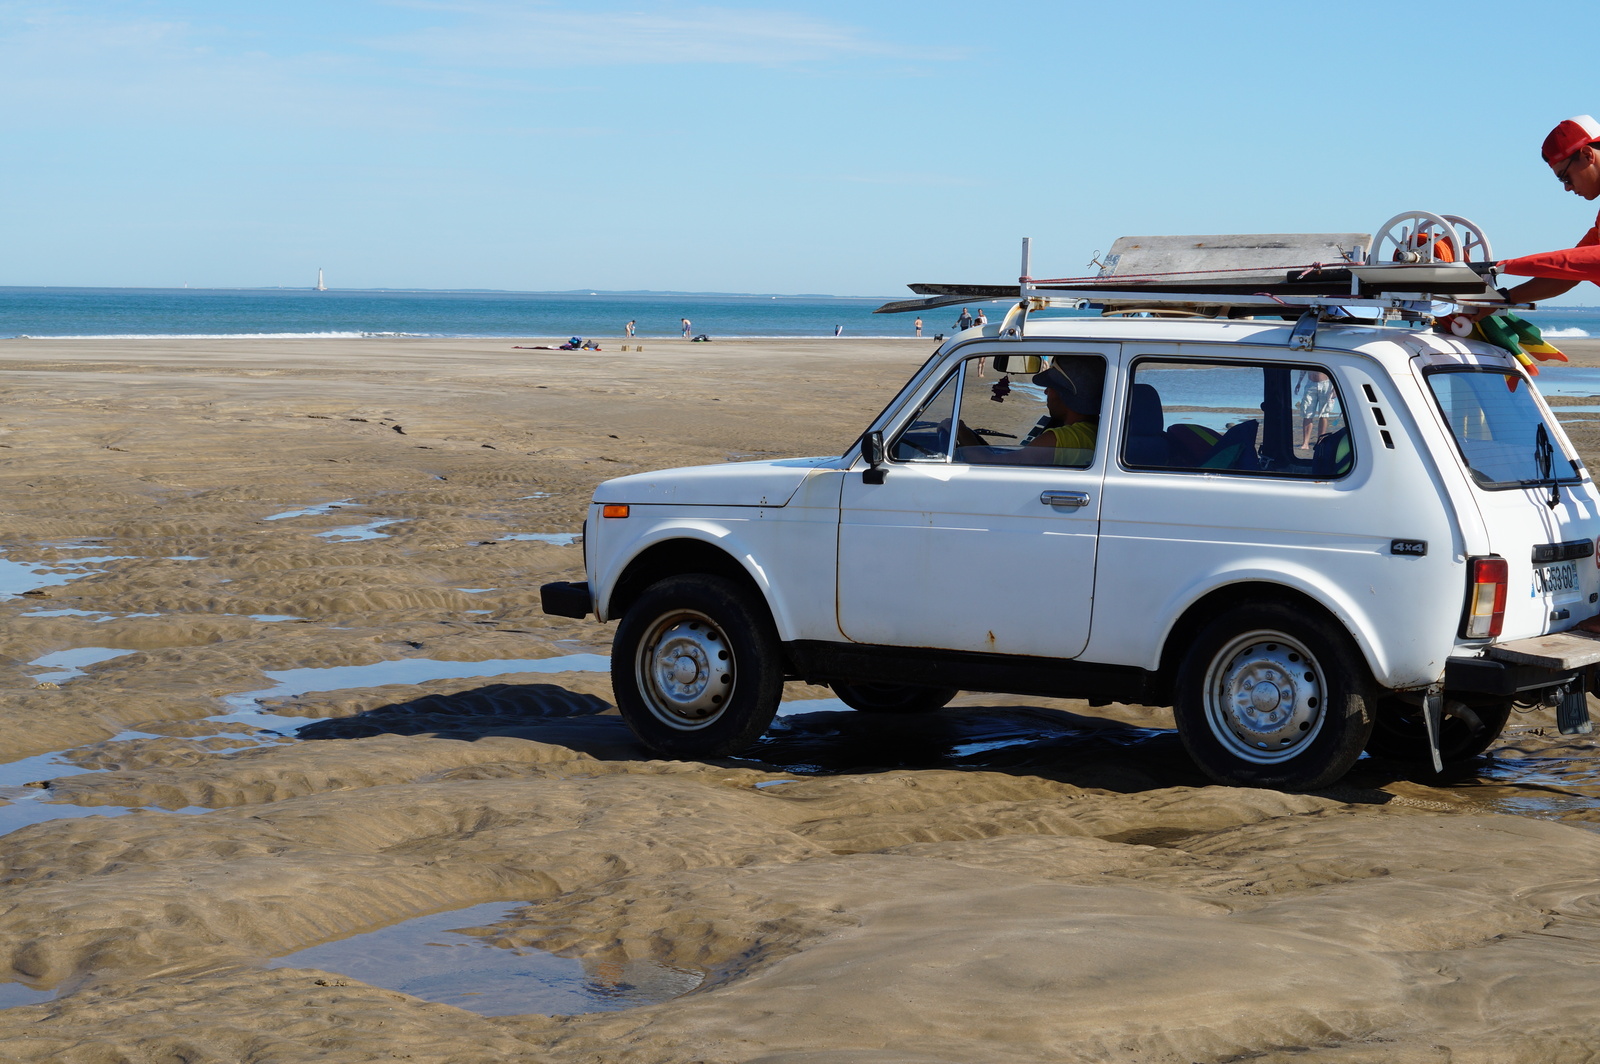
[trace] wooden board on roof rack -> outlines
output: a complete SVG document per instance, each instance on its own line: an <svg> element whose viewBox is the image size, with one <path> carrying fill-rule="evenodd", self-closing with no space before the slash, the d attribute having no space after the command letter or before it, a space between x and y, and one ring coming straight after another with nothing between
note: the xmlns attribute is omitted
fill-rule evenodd
<svg viewBox="0 0 1600 1064"><path fill-rule="evenodd" d="M1304 270L1309 264L1342 265L1365 262L1369 233L1333 233L1329 234L1273 234L1126 236L1118 239L1100 260L1098 279L1184 275L1185 281L1215 274L1216 281L1230 278L1242 282L1257 275L1268 281L1291 269Z"/></svg>
<svg viewBox="0 0 1600 1064"><path fill-rule="evenodd" d="M893 301L878 308L876 314L924 311L968 302L1016 299L1027 301L1034 309L1078 303L1121 313L1132 307L1215 307L1220 314L1237 307L1369 305L1388 307L1439 300L1469 306L1505 306L1491 262L1450 261L1461 241L1454 228L1436 244L1456 242L1435 258L1435 234L1429 229L1421 251L1404 251L1415 243L1411 229L1402 226L1399 237L1386 230L1381 256L1372 254L1373 236L1355 233L1122 237L1098 264L1102 269L1094 276L1043 279L1029 276L1027 244L1024 240L1024 267L1018 284L915 283L907 286L924 298ZM1488 241L1479 235L1472 247L1486 254ZM1406 214L1388 224L1388 230L1412 216Z"/></svg>

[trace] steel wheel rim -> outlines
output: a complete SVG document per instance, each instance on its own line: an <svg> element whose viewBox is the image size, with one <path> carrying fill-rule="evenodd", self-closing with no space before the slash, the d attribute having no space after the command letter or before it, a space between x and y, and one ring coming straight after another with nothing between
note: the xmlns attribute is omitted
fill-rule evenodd
<svg viewBox="0 0 1600 1064"><path fill-rule="evenodd" d="M709 726L721 717L734 692L734 658L725 633L709 616L698 611L679 609L665 614L652 623L639 645L634 664L637 685L651 714L668 727L682 731L695 731Z"/></svg>
<svg viewBox="0 0 1600 1064"><path fill-rule="evenodd" d="M1214 654L1204 680L1204 706L1207 723L1214 737L1231 755L1255 764L1280 764L1301 755L1318 736L1326 715L1326 681L1319 663L1302 643L1277 631L1257 630L1236 636Z"/></svg>

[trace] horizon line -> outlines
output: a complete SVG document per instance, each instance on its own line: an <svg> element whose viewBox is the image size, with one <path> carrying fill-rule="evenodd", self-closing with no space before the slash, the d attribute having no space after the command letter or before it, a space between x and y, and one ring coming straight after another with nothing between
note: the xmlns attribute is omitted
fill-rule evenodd
<svg viewBox="0 0 1600 1064"><path fill-rule="evenodd" d="M825 293L785 293L632 289L618 290L583 288L560 290L535 290L480 288L383 287L353 288L331 287L321 290L313 286L263 285L206 286L94 285L0 285L0 291L14 290L75 291L144 291L167 292L203 291L280 291L324 294L336 292L360 293L365 292L440 293L589 296L735 296L752 298L845 299L872 299L903 298L899 295L841 295Z"/></svg>

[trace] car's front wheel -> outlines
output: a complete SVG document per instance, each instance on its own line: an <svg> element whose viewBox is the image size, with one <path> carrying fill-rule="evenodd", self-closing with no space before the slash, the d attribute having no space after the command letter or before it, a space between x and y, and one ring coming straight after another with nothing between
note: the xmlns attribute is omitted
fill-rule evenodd
<svg viewBox="0 0 1600 1064"><path fill-rule="evenodd" d="M780 644L764 602L733 580L710 574L689 574L665 578L646 589L622 617L612 650L612 682L618 709L639 740L654 753L673 758L726 756L744 750L769 727L781 700L783 680Z"/></svg>
<svg viewBox="0 0 1600 1064"><path fill-rule="evenodd" d="M830 686L841 701L857 711L905 714L914 714L936 711L950 702L959 691L955 688L886 683L852 683L833 681Z"/></svg>
<svg viewBox="0 0 1600 1064"><path fill-rule="evenodd" d="M1192 645L1179 670L1174 709L1180 735L1193 760L1210 778L1225 784L1305 790L1326 786L1343 776L1359 757L1373 727L1373 684L1364 660L1348 634L1331 621L1276 603L1232 607L1205 626Z"/></svg>

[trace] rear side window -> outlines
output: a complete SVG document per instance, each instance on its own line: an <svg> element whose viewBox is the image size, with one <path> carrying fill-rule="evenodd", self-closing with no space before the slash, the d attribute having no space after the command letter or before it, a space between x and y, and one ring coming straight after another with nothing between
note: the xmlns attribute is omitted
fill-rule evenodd
<svg viewBox="0 0 1600 1064"><path fill-rule="evenodd" d="M1577 468L1555 443L1555 438L1533 398L1529 387L1519 375L1484 367L1452 367L1426 371L1426 379L1474 481L1482 488L1496 490L1578 482Z"/></svg>
<svg viewBox="0 0 1600 1064"><path fill-rule="evenodd" d="M1354 453L1340 393L1330 372L1319 366L1268 363L1250 364L1147 358L1133 364L1122 444L1122 464L1133 469L1199 472L1229 472L1248 475L1329 479L1345 476L1354 466Z"/></svg>

